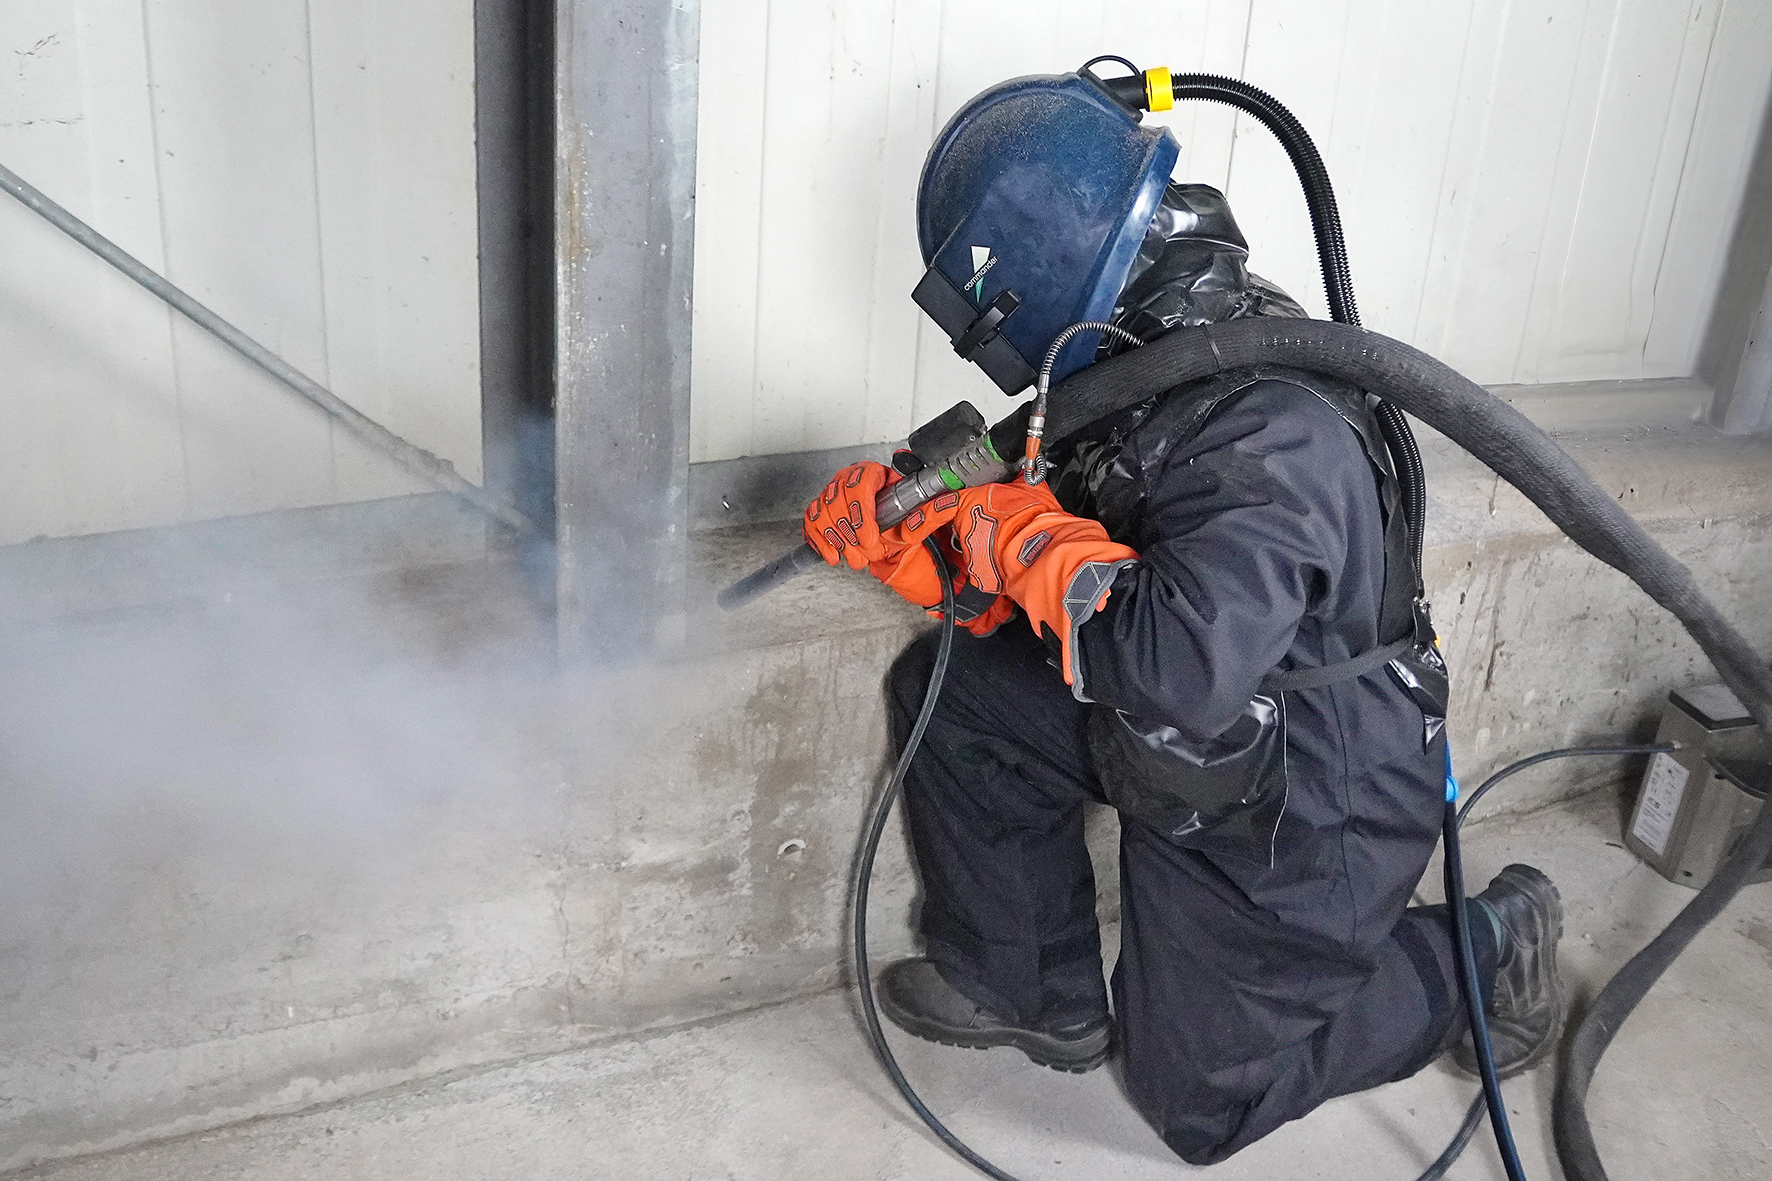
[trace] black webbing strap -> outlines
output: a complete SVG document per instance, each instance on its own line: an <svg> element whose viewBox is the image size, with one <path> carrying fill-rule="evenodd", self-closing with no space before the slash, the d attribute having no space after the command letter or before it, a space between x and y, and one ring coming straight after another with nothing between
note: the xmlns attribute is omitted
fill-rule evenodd
<svg viewBox="0 0 1772 1181"><path fill-rule="evenodd" d="M1317 688L1360 677L1377 669L1409 650L1413 642L1413 637L1406 637L1392 643L1376 648L1343 662L1317 667L1271 673L1263 679L1260 686L1261 692L1270 694Z"/></svg>

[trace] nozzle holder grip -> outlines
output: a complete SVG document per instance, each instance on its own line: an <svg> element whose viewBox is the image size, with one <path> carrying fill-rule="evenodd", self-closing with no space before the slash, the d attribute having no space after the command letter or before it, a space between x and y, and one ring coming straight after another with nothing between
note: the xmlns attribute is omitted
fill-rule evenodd
<svg viewBox="0 0 1772 1181"><path fill-rule="evenodd" d="M715 601L724 612L734 610L806 571L825 564L824 559L811 545L803 543L722 590ZM919 505L949 489L938 468L930 466L880 491L876 499L876 519L882 528L897 524L910 515Z"/></svg>
<svg viewBox="0 0 1772 1181"><path fill-rule="evenodd" d="M901 523L923 504L944 493L1008 479L1018 470L1018 463L1003 460L989 433L974 438L942 464L929 466L883 489L876 497L875 518L882 529ZM715 601L724 610L733 610L804 571L825 563L811 545L803 544L723 590Z"/></svg>

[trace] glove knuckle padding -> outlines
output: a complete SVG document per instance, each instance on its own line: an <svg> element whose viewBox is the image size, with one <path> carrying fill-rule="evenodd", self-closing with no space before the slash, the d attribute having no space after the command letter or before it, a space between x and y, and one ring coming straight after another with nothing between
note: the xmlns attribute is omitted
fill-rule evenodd
<svg viewBox="0 0 1772 1181"><path fill-rule="evenodd" d="M972 584L982 591L999 594L1004 588L1002 573L997 564L995 545L998 532L998 520L986 513L983 507L975 504L968 511L964 540L966 569Z"/></svg>
<svg viewBox="0 0 1772 1181"><path fill-rule="evenodd" d="M805 534L827 561L864 569L904 599L926 610L937 611L942 600L942 582L934 558L921 543L932 536L956 560L956 594L965 593L965 606L956 605L956 622L978 635L988 634L1013 614L1015 601L1027 609L1036 634L1044 628L1061 634L1066 680L1071 681L1070 637L1079 619L1067 610L1066 595L1078 571L1093 558L1123 562L1137 557L1130 549L1109 542L1101 525L1064 513L1048 487L1021 483L994 484L936 496L889 530L881 530L874 515L874 496L893 481L893 474L879 464L862 463L841 470L807 508ZM1082 618L1096 609L1106 590L1083 606ZM1055 554L1064 558L1059 566L1050 565ZM824 506L834 506L826 521Z"/></svg>
<svg viewBox="0 0 1772 1181"><path fill-rule="evenodd" d="M882 465L870 461L848 466L840 470L812 500L805 511L803 531L809 544L830 564L843 560L853 568L860 569L889 556L892 547L883 542L874 514L874 508L878 492L893 481L895 475Z"/></svg>
<svg viewBox="0 0 1772 1181"><path fill-rule="evenodd" d="M1030 568L1051 541L1053 536L1049 530L1041 529L1022 542L1016 557L1017 564L1024 569Z"/></svg>

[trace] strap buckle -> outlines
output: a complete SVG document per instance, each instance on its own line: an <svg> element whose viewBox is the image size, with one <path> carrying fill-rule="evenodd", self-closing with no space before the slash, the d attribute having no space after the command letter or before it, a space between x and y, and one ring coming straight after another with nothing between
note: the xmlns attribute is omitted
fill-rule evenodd
<svg viewBox="0 0 1772 1181"><path fill-rule="evenodd" d="M963 359L972 360L975 352L998 335L1005 320L1018 308L1021 301L1015 291L1004 289L988 304L953 344L954 351Z"/></svg>

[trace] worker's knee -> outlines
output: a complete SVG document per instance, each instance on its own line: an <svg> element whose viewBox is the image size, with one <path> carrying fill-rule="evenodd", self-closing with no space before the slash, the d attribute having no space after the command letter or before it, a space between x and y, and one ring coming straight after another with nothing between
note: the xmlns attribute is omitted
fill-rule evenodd
<svg viewBox="0 0 1772 1181"><path fill-rule="evenodd" d="M1223 1095L1209 1093L1211 1089L1188 1086L1184 1080L1131 1052L1122 1044L1122 1065L1126 1092L1135 1107L1173 1152L1190 1165L1204 1166L1220 1162L1245 1145L1240 1133L1252 1103L1225 1104Z"/></svg>
<svg viewBox="0 0 1772 1181"><path fill-rule="evenodd" d="M1172 1151L1191 1165L1210 1165L1226 1158L1254 1139L1252 1120L1274 1078L1273 1048L1260 1034L1226 1011L1206 1015L1184 1000L1189 994L1180 980L1163 971L1167 961L1153 963L1137 917L1135 897L1131 948L1124 950L1115 981L1117 1039L1125 1094ZM1200 901L1183 894L1177 905Z"/></svg>

